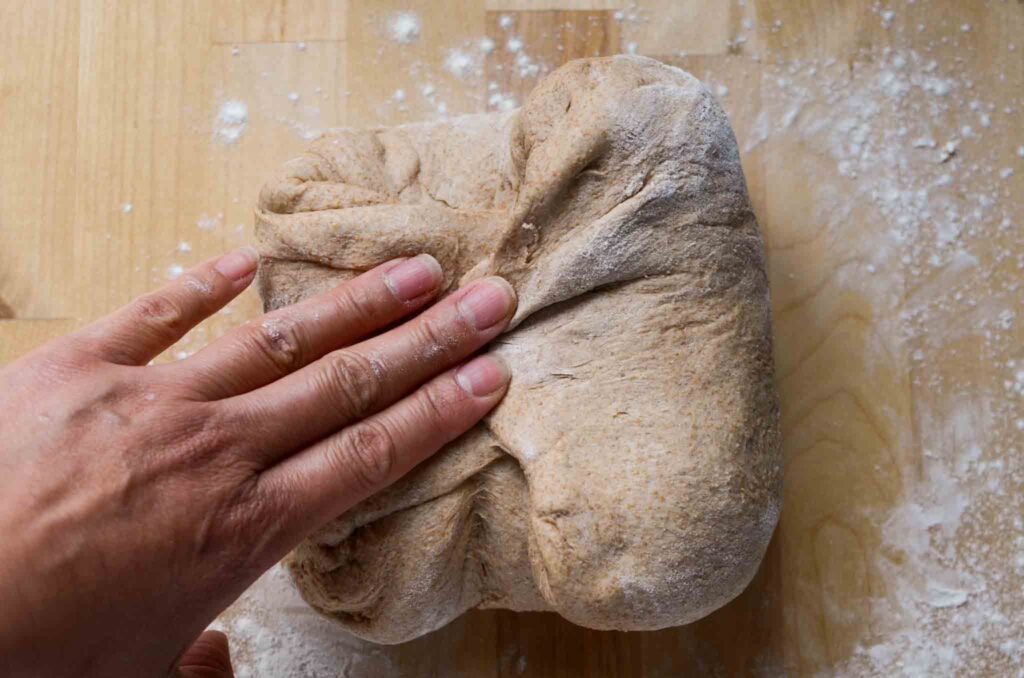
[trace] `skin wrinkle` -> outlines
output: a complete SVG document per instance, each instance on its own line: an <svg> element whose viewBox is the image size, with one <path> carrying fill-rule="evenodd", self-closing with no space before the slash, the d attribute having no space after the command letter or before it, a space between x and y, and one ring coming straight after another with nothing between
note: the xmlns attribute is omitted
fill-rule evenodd
<svg viewBox="0 0 1024 678"><path fill-rule="evenodd" d="M268 341L255 341L256 347L275 365L287 371L293 366L300 364L302 353L302 344L299 335L301 324L295 320L284 316L262 320L259 325Z"/></svg>

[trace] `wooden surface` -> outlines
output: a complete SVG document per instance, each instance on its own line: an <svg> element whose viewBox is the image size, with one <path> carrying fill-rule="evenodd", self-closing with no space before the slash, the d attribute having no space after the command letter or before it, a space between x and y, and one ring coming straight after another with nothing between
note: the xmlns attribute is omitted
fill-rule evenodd
<svg viewBox="0 0 1024 678"><path fill-rule="evenodd" d="M225 615L243 675L631 676L829 674L866 675L1011 675L1024 662L1024 530L1022 526L1024 357L1022 197L1024 193L1024 4L1010 0L799 1L783 0L468 0L421 2L346 0L2 1L0 21L0 318L0 360L5 361L152 288L177 270L251 238L251 209L263 178L327 126L388 124L517 104L545 71L572 57L635 51L688 69L709 82L733 120L769 254L786 459L786 495L781 524L758 577L738 599L698 624L654 633L603 633L576 628L552 615L476 611L435 634L396 648L375 648L340 638L287 595L274 572ZM170 358L188 352L258 311L251 292L172 349ZM218 114L228 101L244 102L248 116L236 142L227 143ZM396 35L392 24L400 11L415 13L420 30ZM510 37L522 40L522 51L509 51Z"/></svg>

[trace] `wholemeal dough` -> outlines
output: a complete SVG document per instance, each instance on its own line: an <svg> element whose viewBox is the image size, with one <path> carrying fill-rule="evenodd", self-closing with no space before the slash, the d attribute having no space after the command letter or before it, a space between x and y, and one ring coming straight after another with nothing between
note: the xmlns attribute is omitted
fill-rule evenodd
<svg viewBox="0 0 1024 678"><path fill-rule="evenodd" d="M781 484L777 399L773 382L769 302L763 248L747 194L734 136L719 105L701 83L685 72L645 58L622 56L571 62L544 78L519 110L373 130L335 129L317 140L303 156L286 164L261 193L256 222L262 253L260 290L268 310L298 301L396 256L429 252L443 265L447 292L483 275L502 275L516 288L520 303L510 328L491 345L511 366L513 379L504 401L481 423L387 490L357 505L295 549L288 563L305 600L355 634L384 644L405 641L440 627L473 606L553 611L578 624L599 629L646 630L692 622L736 597L754 575L778 519Z"/></svg>

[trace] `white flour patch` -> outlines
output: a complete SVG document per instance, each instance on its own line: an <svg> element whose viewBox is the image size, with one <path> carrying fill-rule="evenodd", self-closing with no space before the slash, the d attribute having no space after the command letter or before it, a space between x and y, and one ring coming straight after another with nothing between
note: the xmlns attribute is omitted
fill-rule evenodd
<svg viewBox="0 0 1024 678"><path fill-rule="evenodd" d="M458 78L463 79L473 74L476 69L476 63L474 57L469 53L460 49L453 49L448 52L444 62L444 69L451 74Z"/></svg>
<svg viewBox="0 0 1024 678"><path fill-rule="evenodd" d="M493 92L488 98L488 104L490 108L499 111L511 111L517 107L517 101L512 95L500 92Z"/></svg>
<svg viewBox="0 0 1024 678"><path fill-rule="evenodd" d="M231 640L232 656L236 678L303 678L315 676L397 675L396 667L383 647L358 639L343 632L334 623L314 612L302 599L295 589L285 568L276 564L245 592L211 627L227 633Z"/></svg>
<svg viewBox="0 0 1024 678"><path fill-rule="evenodd" d="M213 289L211 284L207 282L199 280L195 278L189 277L184 282L185 286L190 289L206 296L212 294Z"/></svg>
<svg viewBox="0 0 1024 678"><path fill-rule="evenodd" d="M803 150L795 160L816 168L812 222L821 225L817 240L833 244L820 250L852 265L836 266L829 295L858 294L876 316L866 337L865 366L872 370L871 356L894 356L901 367L909 359L917 440L892 440L894 453L915 455L915 462L901 464L899 497L886 510L859 509L848 519L881 531L881 546L865 566L880 588L869 604L859 644L830 671L836 675L963 676L979 665L1005 667L1008 675L1024 663L1024 645L1021 641L1024 563L1022 436L1013 432L1017 421L1024 423L1024 371L1020 367L1018 316L1021 312L1020 277L992 275L999 266L1024 271L1024 255L1008 186L1015 176L1000 148L1018 149L1021 130L1013 121L1021 102L1013 101L1008 115L990 103L970 80L976 76L959 66L946 73L925 55L907 50L885 53L868 63L805 62L768 68L762 80L762 110L750 120L742 137L744 151L773 152L776 141ZM978 365L971 374L956 374L961 346L971 346L966 363ZM825 615L842 630L848 619L837 610ZM999 135L1006 143L978 144L989 135ZM907 420L893 421L892 430L908 431ZM822 605L842 607L824 591ZM724 102L743 114L741 101ZM992 357L987 366L975 354Z"/></svg>
<svg viewBox="0 0 1024 678"><path fill-rule="evenodd" d="M391 16L388 22L388 34L393 41L405 44L413 43L419 38L421 30L421 21L418 15L412 12L400 12Z"/></svg>
<svg viewBox="0 0 1024 678"><path fill-rule="evenodd" d="M200 230L209 231L215 230L221 226L223 222L223 213L218 213L214 215L208 215L204 213L198 218L196 225Z"/></svg>
<svg viewBox="0 0 1024 678"><path fill-rule="evenodd" d="M232 145L238 141L245 130L249 114L247 105L243 101L231 100L222 104L215 119L214 130L215 138L225 145Z"/></svg>
<svg viewBox="0 0 1024 678"><path fill-rule="evenodd" d="M541 66L533 61L531 57L524 52L519 52L515 58L515 62L516 71L520 78L531 78L536 77L540 74Z"/></svg>

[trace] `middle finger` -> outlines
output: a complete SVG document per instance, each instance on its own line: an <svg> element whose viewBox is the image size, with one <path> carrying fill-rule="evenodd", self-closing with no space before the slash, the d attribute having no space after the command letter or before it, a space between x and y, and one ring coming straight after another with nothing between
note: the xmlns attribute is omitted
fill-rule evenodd
<svg viewBox="0 0 1024 678"><path fill-rule="evenodd" d="M437 294L443 276L440 266L431 256L423 254L411 259L390 261L305 301L276 310L246 324L172 368L187 371L188 378L207 399L220 399L248 392L272 382L313 362L331 351L354 343L425 306Z"/></svg>
<svg viewBox="0 0 1024 678"><path fill-rule="evenodd" d="M515 292L502 278L491 277L475 281L403 325L365 341L330 353L308 366L267 386L222 402L247 420L247 425L258 429L260 450L253 450L264 464L270 464L289 452L321 439L343 427L381 410L413 390L428 379L469 356L499 334L507 325L515 310Z"/></svg>

